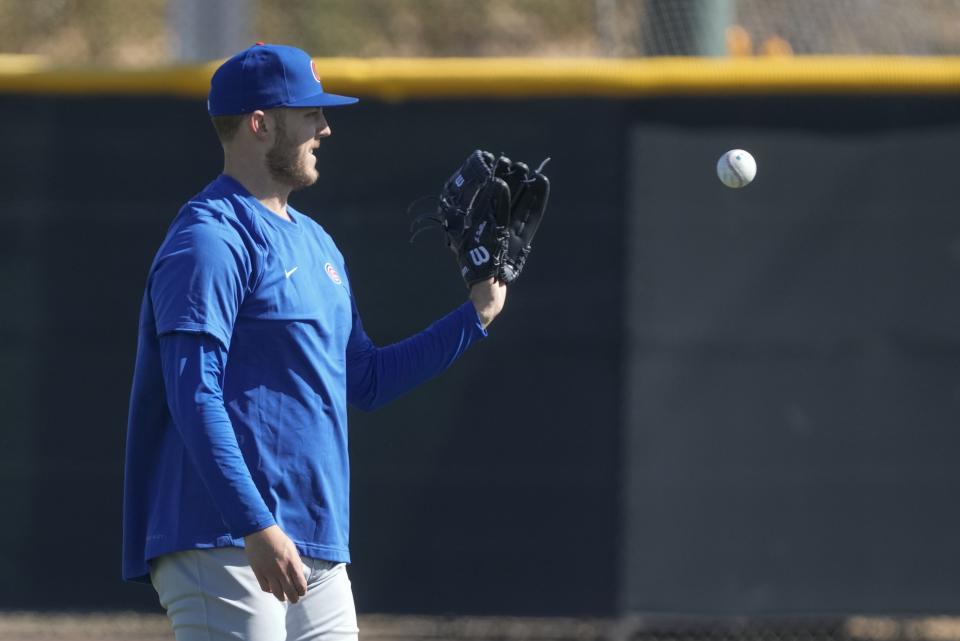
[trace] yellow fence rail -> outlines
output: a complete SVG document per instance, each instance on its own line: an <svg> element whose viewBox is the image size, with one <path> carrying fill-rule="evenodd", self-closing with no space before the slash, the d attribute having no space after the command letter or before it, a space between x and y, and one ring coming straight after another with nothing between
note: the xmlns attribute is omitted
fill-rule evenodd
<svg viewBox="0 0 960 641"><path fill-rule="evenodd" d="M815 94L960 94L960 57L856 57L786 56L723 59L691 58L596 59L482 58L378 59L322 58L315 61L328 91L391 101L438 98L594 97L621 98L673 95ZM52 67L41 58L30 56L0 56L0 93L86 95L151 95L201 98L206 95L210 76L218 63L152 69L114 70Z"/></svg>

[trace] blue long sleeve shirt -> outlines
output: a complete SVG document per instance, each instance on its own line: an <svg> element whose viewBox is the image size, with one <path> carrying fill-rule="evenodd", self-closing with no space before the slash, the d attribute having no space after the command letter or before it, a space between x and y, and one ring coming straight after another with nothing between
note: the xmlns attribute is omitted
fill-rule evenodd
<svg viewBox="0 0 960 641"><path fill-rule="evenodd" d="M396 344L378 348L364 332L342 257L329 235L314 221L288 207L291 223L269 212L233 179L223 175L185 205L172 224L150 270L142 307L127 437L124 490L123 577L146 580L151 559L178 550L243 544L245 535L276 523L290 536L301 555L349 562L349 472L346 403L365 409L377 408L448 367L470 344L485 335L472 305L467 302L423 331Z"/></svg>

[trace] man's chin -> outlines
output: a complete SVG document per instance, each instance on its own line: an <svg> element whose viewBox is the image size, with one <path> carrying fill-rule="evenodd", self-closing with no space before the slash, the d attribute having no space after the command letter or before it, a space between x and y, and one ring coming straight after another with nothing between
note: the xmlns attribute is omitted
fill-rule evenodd
<svg viewBox="0 0 960 641"><path fill-rule="evenodd" d="M295 175L285 177L282 181L292 189L290 190L297 190L309 187L315 184L319 177L319 173L314 169L310 169L298 173Z"/></svg>
<svg viewBox="0 0 960 641"><path fill-rule="evenodd" d="M274 158L271 151L266 160L266 167L272 178L279 183L287 186L292 190L302 189L311 186L316 183L320 174L316 168L315 158L312 163L302 158L297 163L293 157L277 154Z"/></svg>
<svg viewBox="0 0 960 641"><path fill-rule="evenodd" d="M317 171L313 170L303 175L296 186L294 186L294 189L301 189L312 186L318 181L319 175Z"/></svg>

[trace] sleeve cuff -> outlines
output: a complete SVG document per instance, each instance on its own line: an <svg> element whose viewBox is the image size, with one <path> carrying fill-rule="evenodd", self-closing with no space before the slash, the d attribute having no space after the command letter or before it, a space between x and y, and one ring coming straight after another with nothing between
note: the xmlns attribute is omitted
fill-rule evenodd
<svg viewBox="0 0 960 641"><path fill-rule="evenodd" d="M472 302L468 300L461 307L462 316L464 320L464 328L476 338L484 338L488 336L487 330L483 328L482 323L475 307Z"/></svg>
<svg viewBox="0 0 960 641"><path fill-rule="evenodd" d="M276 525L276 521L271 515L252 524L236 529L230 534L237 538L241 538L272 526Z"/></svg>

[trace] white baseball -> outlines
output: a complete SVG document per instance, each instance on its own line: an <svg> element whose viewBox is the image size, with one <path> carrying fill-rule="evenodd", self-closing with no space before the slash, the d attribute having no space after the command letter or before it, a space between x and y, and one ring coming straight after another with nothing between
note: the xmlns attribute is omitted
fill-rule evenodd
<svg viewBox="0 0 960 641"><path fill-rule="evenodd" d="M741 149L733 149L722 155L717 164L717 174L721 182L729 188L740 188L746 186L754 179L757 169L756 161L750 153Z"/></svg>

